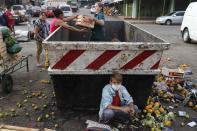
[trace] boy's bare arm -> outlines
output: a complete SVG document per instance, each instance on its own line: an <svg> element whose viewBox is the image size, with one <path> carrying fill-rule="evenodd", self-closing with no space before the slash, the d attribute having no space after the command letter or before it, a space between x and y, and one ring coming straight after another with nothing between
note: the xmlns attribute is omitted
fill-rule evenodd
<svg viewBox="0 0 197 131"><path fill-rule="evenodd" d="M133 102L132 101L129 105L130 109L132 114L135 113L134 106Z"/></svg>
<svg viewBox="0 0 197 131"><path fill-rule="evenodd" d="M114 106L110 104L110 105L107 106L108 109L117 110L118 110L122 111L126 113L130 113L130 108L128 107L124 107Z"/></svg>

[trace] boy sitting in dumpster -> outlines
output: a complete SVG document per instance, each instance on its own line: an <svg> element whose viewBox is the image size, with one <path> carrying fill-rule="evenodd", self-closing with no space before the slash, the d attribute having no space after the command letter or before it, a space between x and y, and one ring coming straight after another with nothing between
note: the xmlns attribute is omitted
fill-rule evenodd
<svg viewBox="0 0 197 131"><path fill-rule="evenodd" d="M135 111L137 108L138 107L133 104L133 100L132 98L125 87L122 84L122 75L118 73L114 73L111 75L110 82L110 83L106 85L103 89L102 93L102 97L101 101L99 115L101 124L102 123L108 124L116 120L126 123L130 121L129 120L130 116L134 115Z"/></svg>

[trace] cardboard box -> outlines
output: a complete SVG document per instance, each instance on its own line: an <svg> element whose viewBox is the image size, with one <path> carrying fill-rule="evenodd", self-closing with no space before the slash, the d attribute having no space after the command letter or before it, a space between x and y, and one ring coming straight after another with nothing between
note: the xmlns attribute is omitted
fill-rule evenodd
<svg viewBox="0 0 197 131"><path fill-rule="evenodd" d="M91 17L89 16L80 15L77 17L76 24L78 26L80 26L88 28L94 28L95 23Z"/></svg>

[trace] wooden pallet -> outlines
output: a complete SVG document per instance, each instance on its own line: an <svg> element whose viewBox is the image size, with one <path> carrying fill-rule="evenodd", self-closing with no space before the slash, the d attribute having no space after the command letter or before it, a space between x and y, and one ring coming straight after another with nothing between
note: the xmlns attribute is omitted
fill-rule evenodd
<svg viewBox="0 0 197 131"><path fill-rule="evenodd" d="M54 130L48 129L46 128L42 129L30 128L24 127L14 126L8 125L0 124L0 131L56 131Z"/></svg>

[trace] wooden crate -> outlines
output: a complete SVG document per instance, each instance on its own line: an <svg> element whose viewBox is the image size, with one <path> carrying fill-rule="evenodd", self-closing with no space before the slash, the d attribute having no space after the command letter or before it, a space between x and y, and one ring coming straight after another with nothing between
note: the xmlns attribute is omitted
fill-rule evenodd
<svg viewBox="0 0 197 131"><path fill-rule="evenodd" d="M7 125L3 124L0 124L0 131L54 131L56 130L46 129L48 128L41 129L31 128L16 126Z"/></svg>

